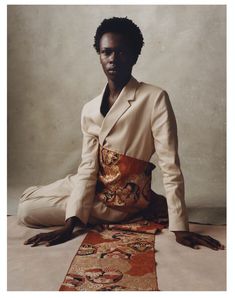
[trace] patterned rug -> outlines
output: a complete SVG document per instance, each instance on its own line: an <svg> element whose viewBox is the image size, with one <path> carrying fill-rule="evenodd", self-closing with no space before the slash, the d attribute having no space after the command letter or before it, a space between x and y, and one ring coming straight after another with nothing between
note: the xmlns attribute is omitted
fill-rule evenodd
<svg viewBox="0 0 235 298"><path fill-rule="evenodd" d="M161 231L165 226L161 224L142 220L135 223L116 225L105 225L103 232L98 232L94 230L90 230L81 245L73 259L62 285L59 290L62 291L159 291L157 281L154 242L155 234Z"/></svg>

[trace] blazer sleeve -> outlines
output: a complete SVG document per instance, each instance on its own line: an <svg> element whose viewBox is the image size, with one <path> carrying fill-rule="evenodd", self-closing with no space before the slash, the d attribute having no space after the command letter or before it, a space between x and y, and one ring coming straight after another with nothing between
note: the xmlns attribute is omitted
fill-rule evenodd
<svg viewBox="0 0 235 298"><path fill-rule="evenodd" d="M81 125L83 136L83 142L81 160L75 180L75 186L68 200L66 208L66 220L71 217L74 216L78 217L84 224L87 224L93 203L95 195L95 191L96 187L98 170L99 166L98 161L98 154L99 144L98 137L88 132L89 125L85 113L85 108L83 108L81 119Z"/></svg>
<svg viewBox="0 0 235 298"><path fill-rule="evenodd" d="M158 163L163 175L163 182L166 194L168 208L169 222L169 230L174 231L184 231L189 229L187 213L184 196L184 179L180 167L180 163L178 153L178 145L177 128L175 116L167 93L163 90L154 102L154 106L152 110L151 119L152 134L153 134L155 150L158 158Z"/></svg>

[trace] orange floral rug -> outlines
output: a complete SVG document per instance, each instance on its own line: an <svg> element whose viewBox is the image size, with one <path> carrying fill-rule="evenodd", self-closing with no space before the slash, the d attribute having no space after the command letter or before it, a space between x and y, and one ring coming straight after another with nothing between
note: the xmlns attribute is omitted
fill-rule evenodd
<svg viewBox="0 0 235 298"><path fill-rule="evenodd" d="M65 278L59 290L62 291L159 291L156 272L155 251L154 246L155 234L163 229L164 225L155 222L151 222L142 220L135 223L112 225L105 225L103 232L98 232L94 230L90 230L82 243L73 259Z"/></svg>

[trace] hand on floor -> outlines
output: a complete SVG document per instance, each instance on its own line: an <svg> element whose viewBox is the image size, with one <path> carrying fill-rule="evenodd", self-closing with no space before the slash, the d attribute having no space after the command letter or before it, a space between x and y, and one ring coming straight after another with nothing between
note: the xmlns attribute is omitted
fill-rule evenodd
<svg viewBox="0 0 235 298"><path fill-rule="evenodd" d="M83 228L85 227L83 223L80 220L80 219L74 216L67 219L64 226L61 228L51 232L43 233L38 234L33 237L28 239L23 243L26 245L32 244L31 247L33 247L37 246L41 244L45 244L46 246L50 246L62 243L67 241L72 238L72 233L75 226L78 225Z"/></svg>
<svg viewBox="0 0 235 298"><path fill-rule="evenodd" d="M202 235L197 233L186 231L174 231L176 237L176 241L181 244L192 248L194 249L198 249L200 248L199 245L205 246L214 250L218 250L222 249L222 251L225 247L220 242L213 238L207 235Z"/></svg>
<svg viewBox="0 0 235 298"><path fill-rule="evenodd" d="M59 244L68 241L72 236L72 231L67 229L64 227L62 228L51 232L43 233L38 234L31 238L30 238L24 242L25 245L29 245L30 244L32 248L41 244L46 244L44 245L49 246Z"/></svg>

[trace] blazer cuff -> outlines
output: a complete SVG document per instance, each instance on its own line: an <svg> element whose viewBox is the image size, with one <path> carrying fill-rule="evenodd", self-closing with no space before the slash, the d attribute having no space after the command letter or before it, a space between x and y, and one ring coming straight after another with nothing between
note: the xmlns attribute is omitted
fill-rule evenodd
<svg viewBox="0 0 235 298"><path fill-rule="evenodd" d="M82 222L82 223L86 225L88 222L88 220L90 215L91 207L93 206L87 206L87 204L83 204L83 202L73 202L69 204L69 208L66 208L66 212L65 219L66 220L71 217L75 216L79 218Z"/></svg>
<svg viewBox="0 0 235 298"><path fill-rule="evenodd" d="M176 217L175 213L174 215L169 214L169 230L172 231L189 231L189 226L187 214L181 215L183 216Z"/></svg>
<svg viewBox="0 0 235 298"><path fill-rule="evenodd" d="M65 216L66 220L71 217L74 216L78 217L85 225L87 224L93 204L95 193L96 179L92 179L89 181L80 181L76 186L68 200L66 208L66 211ZM82 178L81 177L77 178L82 180Z"/></svg>

